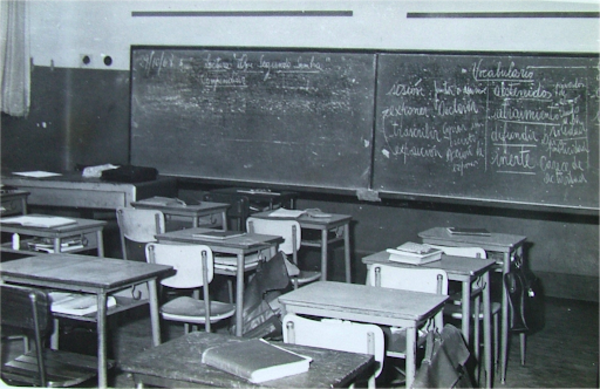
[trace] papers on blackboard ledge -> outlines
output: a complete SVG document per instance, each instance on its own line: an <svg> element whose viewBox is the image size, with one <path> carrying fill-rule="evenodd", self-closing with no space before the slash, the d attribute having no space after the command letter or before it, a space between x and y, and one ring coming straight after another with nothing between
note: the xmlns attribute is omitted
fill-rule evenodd
<svg viewBox="0 0 600 389"><path fill-rule="evenodd" d="M25 177L40 178L53 177L57 176L61 176L63 174L58 173L43 171L27 171L23 172L13 172L14 175L17 175Z"/></svg>
<svg viewBox="0 0 600 389"><path fill-rule="evenodd" d="M250 339L225 343L224 345L212 347L205 350L202 355L202 362L206 364L245 379L253 383L259 383L302 373L308 371L312 359L295 353L274 345L262 339Z"/></svg>
<svg viewBox="0 0 600 389"><path fill-rule="evenodd" d="M390 261L413 264L419 265L439 260L441 260L443 251L425 244L420 244L412 242L407 242L396 248L390 248L386 250L390 255L389 258Z"/></svg>

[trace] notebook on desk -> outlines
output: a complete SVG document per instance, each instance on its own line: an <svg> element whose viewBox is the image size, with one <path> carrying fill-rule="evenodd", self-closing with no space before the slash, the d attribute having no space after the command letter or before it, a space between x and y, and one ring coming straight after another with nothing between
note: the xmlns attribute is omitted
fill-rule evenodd
<svg viewBox="0 0 600 389"><path fill-rule="evenodd" d="M245 235L245 232L237 231L227 231L213 230L215 231L200 232L192 234L192 237L199 238L222 240L238 237Z"/></svg>

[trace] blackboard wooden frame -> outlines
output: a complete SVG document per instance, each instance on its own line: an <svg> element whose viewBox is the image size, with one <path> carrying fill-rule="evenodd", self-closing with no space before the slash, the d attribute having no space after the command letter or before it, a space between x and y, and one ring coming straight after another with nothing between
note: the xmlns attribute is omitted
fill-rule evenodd
<svg viewBox="0 0 600 389"><path fill-rule="evenodd" d="M419 119L419 109L431 111L431 93L446 105L447 117L458 112L472 114L475 107L483 107L484 99L466 99L467 91L476 96L478 86L468 81L468 75L477 69L484 76L515 73L510 86L502 93L532 94L548 92L544 82L577 83L580 79L561 81L561 70L539 78L536 88L518 88L531 65L559 62L597 64L599 54L465 52L437 52L223 47L131 46L131 130L130 161L134 164L156 166L162 174L210 184L244 185L358 196L359 200L376 201L382 198L465 204L558 212L598 214L598 87L591 93L578 91L551 104L564 106L570 98L586 98L585 115L566 123L572 127L583 123L589 136L585 144L587 161L545 158L548 169L558 168L561 172L545 175L550 185L528 180L497 180L492 173L475 173L460 181L452 171L444 170L445 161L433 165L423 162L416 163L414 172L406 171L399 162L389 162L391 155L412 159L419 151L426 156L431 144L424 143L434 130L454 128L455 134L469 134L471 127L488 119L488 110L457 122ZM179 92L155 96L154 102L137 105L147 92L159 91L172 80L165 78L161 85L150 82L141 93L139 72L167 72L164 58L145 59L145 65L140 68L140 52L153 49L157 52L190 50L212 55L202 66L214 67L223 66L223 54L236 56L230 66L239 66L244 55L266 55L269 71L291 66L287 54L307 59L303 66L313 66L327 58L333 58L334 66L319 79L297 78L293 80L326 87L313 89L314 94L305 100L295 95L285 102L274 88L281 88L283 78L276 81L277 86L262 87L262 79L245 80L258 91L243 95L244 104L256 97L263 102L259 109L278 103L282 114L289 115L288 109L298 109L299 115L290 114L283 126L292 138L283 139L270 129L278 122L260 112L236 118L234 111L241 107L235 96L216 97L205 105L218 115L196 111L200 105L191 108L193 113L225 136L230 124L237 126L231 139L252 144L257 161L269 161L263 166L274 166L273 171L263 168L255 174L246 174L255 164L252 155L243 156L244 150L234 148L227 152L227 146L214 139L208 150L211 160L223 159L221 170L214 164L209 171L197 170L197 166L206 166L207 160L195 157L190 160L184 149L207 135L203 130L174 145L164 140L173 137L173 130L166 131L170 124L154 114L143 116L161 109L172 115L186 104L167 108L168 101L179 98ZM489 133L458 137L458 146L477 145L452 151L463 165L461 173L478 168L472 163L481 151L476 142L491 142ZM234 83L239 81L240 69L228 79L209 77L196 65L194 81L182 80L183 70L174 81L182 86L202 87L224 81ZM402 143L383 145L383 130L387 131L384 116L387 121L403 119L405 126L396 124L394 137L400 140L404 136L415 144L406 149ZM363 95L363 98L337 100L330 104L333 89L341 90L347 95ZM584 172L567 183L553 184L552 180L563 179L570 162L572 174ZM323 149L331 150L330 157L312 162L312 155L324 155ZM314 110L301 111L303 106L320 107L321 120ZM457 66L466 74L465 79L450 73ZM280 148L285 143L302 145L294 150ZM262 148L253 139L263 138L269 147ZM598 67L583 75L598 78ZM187 131L185 122L176 117L175 124ZM398 68L409 77L395 79ZM489 58L497 62L495 68L484 64ZM358 118L346 119L350 112L358 112ZM532 131L525 129L520 136L526 139ZM307 121L309 130L300 129L302 121ZM577 179L586 183L588 188L578 187ZM324 146L317 152L306 145ZM256 131L252 136L239 136L249 131ZM455 93L463 92L458 105ZM562 89L571 93L573 88L563 85ZM336 154L349 156L345 160L336 158ZM513 129L508 132L518 137L519 131ZM235 159L245 160L240 166L236 166ZM349 82L358 78L357 88ZM223 116L217 110L230 109ZM303 89L297 83L295 93ZM501 105L496 104L496 116Z"/></svg>

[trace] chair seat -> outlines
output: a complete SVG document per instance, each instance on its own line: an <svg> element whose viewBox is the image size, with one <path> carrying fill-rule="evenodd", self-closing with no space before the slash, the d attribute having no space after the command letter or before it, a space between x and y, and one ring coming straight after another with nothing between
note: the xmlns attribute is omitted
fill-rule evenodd
<svg viewBox="0 0 600 389"><path fill-rule="evenodd" d="M315 281L321 278L321 272L316 271L312 271L300 270L300 271L297 277L294 277L298 279L298 284L301 285Z"/></svg>
<svg viewBox="0 0 600 389"><path fill-rule="evenodd" d="M174 299L168 302L161 307L161 313L164 319L169 320L180 321L190 323L205 323L205 306L203 300L198 300L188 296L182 296ZM210 319L213 323L233 316L235 312L235 305L217 301L211 301L210 307L211 311Z"/></svg>
<svg viewBox="0 0 600 389"><path fill-rule="evenodd" d="M64 387L77 385L95 377L97 375L98 363L96 357L68 352L63 350L56 350L44 349L44 355L48 384L51 387ZM35 386L39 385L39 376L36 355L33 351L22 355L2 366L2 378L6 383L17 384L24 384L28 386ZM108 360L108 369L114 367L114 361Z"/></svg>

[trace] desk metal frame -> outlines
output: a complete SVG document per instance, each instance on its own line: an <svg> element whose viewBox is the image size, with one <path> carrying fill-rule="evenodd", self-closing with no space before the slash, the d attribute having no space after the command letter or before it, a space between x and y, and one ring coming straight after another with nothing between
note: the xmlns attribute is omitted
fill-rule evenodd
<svg viewBox="0 0 600 389"><path fill-rule="evenodd" d="M513 257L523 257L523 247L527 237L525 236L499 233L492 233L488 236L451 235L445 227L435 227L418 234L424 243L457 247L464 246L474 246L483 248L485 251L492 252L502 253L504 259L497 264L502 267L502 277L510 271L511 261ZM501 332L500 363L500 379L503 384L506 378L506 371L508 355L509 311L508 295L503 283L501 305L502 309Z"/></svg>
<svg viewBox="0 0 600 389"><path fill-rule="evenodd" d="M192 236L197 233L211 231L211 229L203 228L192 228L183 230L173 231L157 235L156 237L159 243L170 242L175 242L193 244L200 244L209 246L214 253L236 255L237 257L237 264L235 272L223 270L215 268L215 273L217 274L236 277L236 295L235 299L236 309L235 321L236 325L236 336L242 336L243 311L244 277L245 272L254 270L257 266L245 267L245 257L250 254L257 253L268 250L271 257L276 254L276 249L279 243L283 242L283 237L267 235L247 233L241 236L220 240L196 237Z"/></svg>
<svg viewBox="0 0 600 389"><path fill-rule="evenodd" d="M318 281L278 297L283 307L283 314L288 313L346 320L406 328L407 334L406 365L406 387L410 388L414 382L416 371L416 350L417 328L440 312L448 296L347 283L328 281Z"/></svg>
<svg viewBox="0 0 600 389"><path fill-rule="evenodd" d="M76 320L96 322L98 341L98 387L107 388L107 315L116 313L148 303L150 307L153 345L157 346L161 343L158 301L156 282L158 278L172 273L172 267L147 263L107 258L100 258L71 254L49 254L24 258L2 263L0 263L0 276L4 282L17 284L28 285L34 287L58 289L68 291L96 294L98 309L96 314L81 316L55 314L54 317L64 317ZM108 295L140 283L147 283L149 288L149 300L131 300L124 304L124 299L118 299L118 306L107 309L106 304Z"/></svg>
<svg viewBox="0 0 600 389"><path fill-rule="evenodd" d="M302 240L301 245L309 247L316 247L321 249L321 280L327 280L328 260L329 245L343 240L344 248L345 276L346 282L351 283L351 264L350 241L350 223L352 219L352 215L334 214L327 218L313 217L303 213L300 217L293 219L299 222L301 229L321 231L321 239L317 241L307 240ZM250 216L265 219L282 219L269 216L271 211L254 213ZM333 238L329 238L329 232L342 227L342 238L336 233Z"/></svg>
<svg viewBox="0 0 600 389"><path fill-rule="evenodd" d="M226 213L231 204L203 201L198 205L163 205L147 204L143 202L132 202L131 205L136 208L141 209L160 210L167 218L172 216L191 219L193 229L199 226L199 218L205 216L220 215L223 221L222 230L227 231L227 222Z"/></svg>
<svg viewBox="0 0 600 389"><path fill-rule="evenodd" d="M494 260L443 255L442 260L420 265L417 267L443 269L448 275L448 279L454 281L461 282L462 286L462 306L461 304L462 313L461 330L466 341L469 342L470 338L471 308L471 291L473 282L481 277L484 286L482 291L484 311L484 344L486 352L484 358L485 367L487 372L486 379L486 387L491 388L492 367L491 324L491 319L490 284L489 273L495 264ZM414 265L397 262L389 260L389 254L385 251L381 251L365 257L362 260L369 270L374 264L383 264L391 266L404 267L416 267ZM472 345L474 349L480 345ZM476 314L478 310L476 307Z"/></svg>
<svg viewBox="0 0 600 389"><path fill-rule="evenodd" d="M54 244L53 252L58 253L62 252L61 247L61 243L63 239L71 238L77 236L87 239L88 245L76 250L70 251L72 253L96 249L98 257L104 257L103 234L103 228L107 223L106 221L76 218L72 218L77 223L62 226L45 228L41 227L23 226L19 224L14 224L4 223L0 224L1 232L21 234L20 244L21 248L17 250L12 249L11 243L6 243L2 244L0 251L16 253L40 254L36 251L32 251L27 248L27 240L24 236L52 239ZM29 214L33 217L37 216L44 217L48 215Z"/></svg>

